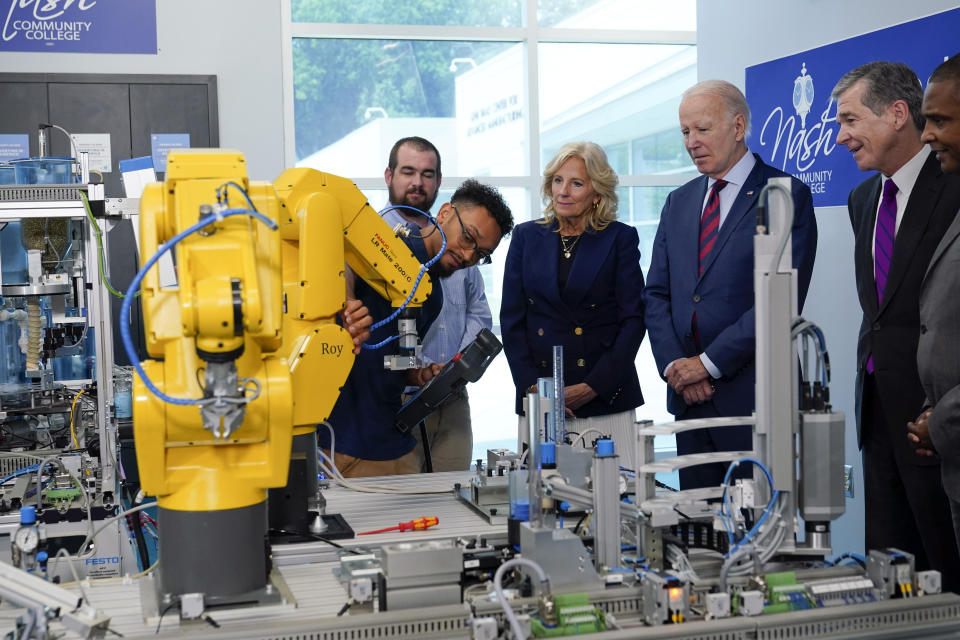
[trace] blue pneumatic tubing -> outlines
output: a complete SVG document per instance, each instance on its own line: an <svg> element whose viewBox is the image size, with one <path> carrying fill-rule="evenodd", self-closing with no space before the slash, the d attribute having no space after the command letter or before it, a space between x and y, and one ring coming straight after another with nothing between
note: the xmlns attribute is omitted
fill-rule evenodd
<svg viewBox="0 0 960 640"><path fill-rule="evenodd" d="M228 209L221 212L208 215L190 227L178 233L160 246L158 250L141 268L130 283L122 304L119 321L122 341L127 355L144 384L152 393L163 401L173 405L187 406L199 404L204 398L175 398L167 395L158 389L147 376L141 365L130 334L130 308L135 295L145 275L161 256L175 246L179 241L209 225L224 218L236 215L248 215L255 218L275 231L278 227L277 223L256 210L240 209Z"/></svg>
<svg viewBox="0 0 960 640"><path fill-rule="evenodd" d="M447 241L443 230L432 216L418 209L404 205L392 205L379 212L382 215L386 211L403 208L410 209L418 212L425 216L435 225L436 229L440 232L442 240L442 246L436 256L423 264L413 285L411 292L402 304L391 315L373 324L370 329L371 333L375 330L394 320L402 310L406 308L418 288L423 276L433 264L437 262L445 252L447 245ZM365 342L362 346L363 349L371 350L380 348L398 338L398 335L394 335L385 339L378 343L371 345Z"/></svg>

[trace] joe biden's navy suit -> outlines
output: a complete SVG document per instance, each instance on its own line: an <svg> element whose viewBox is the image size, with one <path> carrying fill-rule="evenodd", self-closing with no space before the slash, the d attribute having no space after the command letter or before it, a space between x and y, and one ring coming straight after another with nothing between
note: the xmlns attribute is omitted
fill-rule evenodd
<svg viewBox="0 0 960 640"><path fill-rule="evenodd" d="M668 410L679 419L725 416L751 415L755 407L755 332L753 272L756 208L761 189L772 177L790 177L755 156L756 162L722 224L701 276L698 263L700 219L708 186L708 177L704 174L668 194L657 231L644 295L646 324L660 375L672 361L705 353L723 376L710 382L716 387L711 401L691 407L668 385ZM792 257L799 276L799 303L802 308L810 281L816 251L817 231L810 189L799 180L790 178L796 217L792 229ZM751 450L750 427L729 427L711 432L718 450ZM717 465L681 470L681 488L719 484L724 470ZM689 432L677 435L679 455L699 452L698 438L703 432ZM695 311L701 349L696 347L691 322Z"/></svg>

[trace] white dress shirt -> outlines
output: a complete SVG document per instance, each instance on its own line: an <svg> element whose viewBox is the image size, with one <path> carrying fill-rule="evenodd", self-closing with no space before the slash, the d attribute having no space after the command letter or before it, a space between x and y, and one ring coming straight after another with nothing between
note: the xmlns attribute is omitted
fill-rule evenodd
<svg viewBox="0 0 960 640"><path fill-rule="evenodd" d="M876 213L879 214L879 208L883 200L882 193L887 181L892 179L898 190L896 196L897 211L896 216L894 237L898 231L904 215L907 204L920 172L931 152L929 146L925 145L920 151L892 175L888 177L881 174L881 196L878 200ZM875 215L874 230L874 236L871 251L875 255L876 241L876 226L879 215Z"/></svg>

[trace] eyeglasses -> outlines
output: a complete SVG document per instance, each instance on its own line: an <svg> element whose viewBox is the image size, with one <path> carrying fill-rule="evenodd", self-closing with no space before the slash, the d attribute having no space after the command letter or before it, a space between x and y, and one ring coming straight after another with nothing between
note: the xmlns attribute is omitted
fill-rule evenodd
<svg viewBox="0 0 960 640"><path fill-rule="evenodd" d="M461 227L461 231L460 244L472 248L476 255L478 264L485 265L489 264L493 261L491 257L492 253L479 247L477 240L471 235L465 226L455 205L451 204L451 206Z"/></svg>

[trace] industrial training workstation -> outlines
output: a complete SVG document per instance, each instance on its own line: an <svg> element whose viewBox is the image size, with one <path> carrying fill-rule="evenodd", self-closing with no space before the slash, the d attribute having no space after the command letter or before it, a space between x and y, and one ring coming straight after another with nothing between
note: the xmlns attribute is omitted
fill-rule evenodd
<svg viewBox="0 0 960 640"><path fill-rule="evenodd" d="M824 9L816 2L592 0L203 0L8 0L0 12L0 633L7 638L183 637L272 639L425 638L937 638L960 637L960 477L953 442L960 380L953 271L960 239L960 118L960 8L943 0L854 0Z"/></svg>

